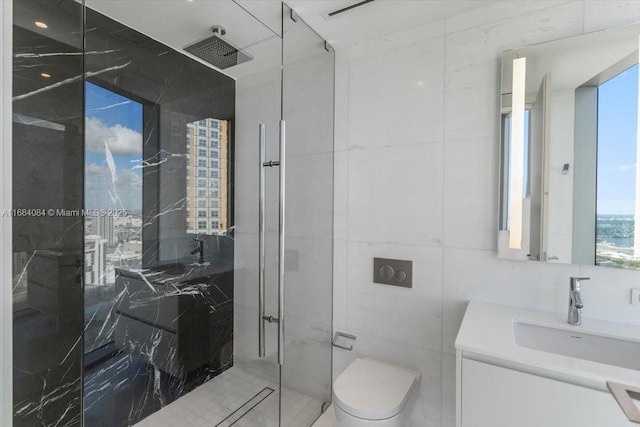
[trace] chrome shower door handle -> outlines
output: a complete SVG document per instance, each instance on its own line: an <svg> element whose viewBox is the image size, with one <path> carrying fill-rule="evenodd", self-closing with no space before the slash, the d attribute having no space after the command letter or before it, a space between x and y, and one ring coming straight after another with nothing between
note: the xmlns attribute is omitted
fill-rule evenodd
<svg viewBox="0 0 640 427"><path fill-rule="evenodd" d="M284 266L285 256L285 184L286 169L285 167L286 147L286 128L284 120L280 120L279 125L279 185L280 189L279 206L279 243L278 266L278 365L284 365L284 312L285 270Z"/></svg>
<svg viewBox="0 0 640 427"><path fill-rule="evenodd" d="M258 358L265 357L265 269L265 239L266 235L265 226L265 169L264 165L265 161L266 139L266 129L264 124L259 124L259 213L258 218L259 234L259 261L258 265L259 285L259 298L258 317L259 321L258 348Z"/></svg>
<svg viewBox="0 0 640 427"><path fill-rule="evenodd" d="M258 346L258 358L265 357L265 321L278 324L278 364L282 365L284 361L284 290L285 216L285 158L286 152L285 147L286 143L285 136L285 123L282 119L279 124L279 161L266 161L265 157L266 147L266 130L264 124L259 124L259 208L258 216L259 228L259 262L258 266L259 286L259 305L258 309L259 323ZM278 256L278 314L277 318L265 315L265 242L266 238L265 215L265 193L266 189L265 180L265 167L279 166L279 233Z"/></svg>

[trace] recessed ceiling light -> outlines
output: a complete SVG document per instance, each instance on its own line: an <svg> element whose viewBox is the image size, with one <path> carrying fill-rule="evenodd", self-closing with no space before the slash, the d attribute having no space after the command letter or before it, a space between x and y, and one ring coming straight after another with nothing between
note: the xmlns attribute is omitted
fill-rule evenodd
<svg viewBox="0 0 640 427"><path fill-rule="evenodd" d="M45 23L40 21L36 21L35 24L38 28L44 29L48 28L48 25Z"/></svg>
<svg viewBox="0 0 640 427"><path fill-rule="evenodd" d="M45 78L49 78L52 76L49 73L43 72L39 75L42 77Z"/></svg>
<svg viewBox="0 0 640 427"><path fill-rule="evenodd" d="M424 84L424 82L422 81L418 81L417 84L419 86L423 86Z"/></svg>

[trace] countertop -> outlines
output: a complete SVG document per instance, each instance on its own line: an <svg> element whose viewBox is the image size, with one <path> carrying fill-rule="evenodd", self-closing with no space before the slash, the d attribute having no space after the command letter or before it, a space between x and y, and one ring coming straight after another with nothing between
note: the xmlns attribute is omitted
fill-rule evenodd
<svg viewBox="0 0 640 427"><path fill-rule="evenodd" d="M207 263L203 264L194 263L190 264L173 263L169 262L147 269L136 269L116 268L117 273L126 277L137 278L141 278L141 274L147 281L157 285L163 285L174 286L224 273L233 270L233 266L218 263L212 264Z"/></svg>
<svg viewBox="0 0 640 427"><path fill-rule="evenodd" d="M583 318L581 326L574 326L567 323L566 314L551 313L476 302L471 301L468 305L455 342L455 347L459 356L567 382L600 390L607 391L606 381L610 380L634 386L640 386L640 371L634 370L547 352L522 347L515 343L514 322L522 322L579 332L580 333L598 335L640 342L640 326L587 319Z"/></svg>

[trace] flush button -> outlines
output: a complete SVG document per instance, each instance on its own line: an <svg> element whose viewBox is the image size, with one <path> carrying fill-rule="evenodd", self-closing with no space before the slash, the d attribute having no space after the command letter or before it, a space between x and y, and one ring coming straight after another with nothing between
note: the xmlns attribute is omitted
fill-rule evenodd
<svg viewBox="0 0 640 427"><path fill-rule="evenodd" d="M386 264L380 267L378 271L379 271L379 275L381 279L386 280L391 280L394 276L395 271L394 270L390 265Z"/></svg>
<svg viewBox="0 0 640 427"><path fill-rule="evenodd" d="M412 288L412 261L407 260L403 260L383 258L379 258L375 257L373 261L373 283L385 284L409 288Z"/></svg>
<svg viewBox="0 0 640 427"><path fill-rule="evenodd" d="M400 270L399 270L395 273L394 278L399 282L403 282L406 280L407 276L407 275L404 271Z"/></svg>

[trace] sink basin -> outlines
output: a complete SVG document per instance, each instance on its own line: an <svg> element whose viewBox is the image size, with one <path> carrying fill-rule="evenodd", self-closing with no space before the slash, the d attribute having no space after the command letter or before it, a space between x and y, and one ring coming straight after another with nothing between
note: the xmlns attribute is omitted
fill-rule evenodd
<svg viewBox="0 0 640 427"><path fill-rule="evenodd" d="M520 321L515 321L513 326L514 330L515 343L522 347L577 358L640 371L640 342L586 333L579 330L562 329Z"/></svg>

